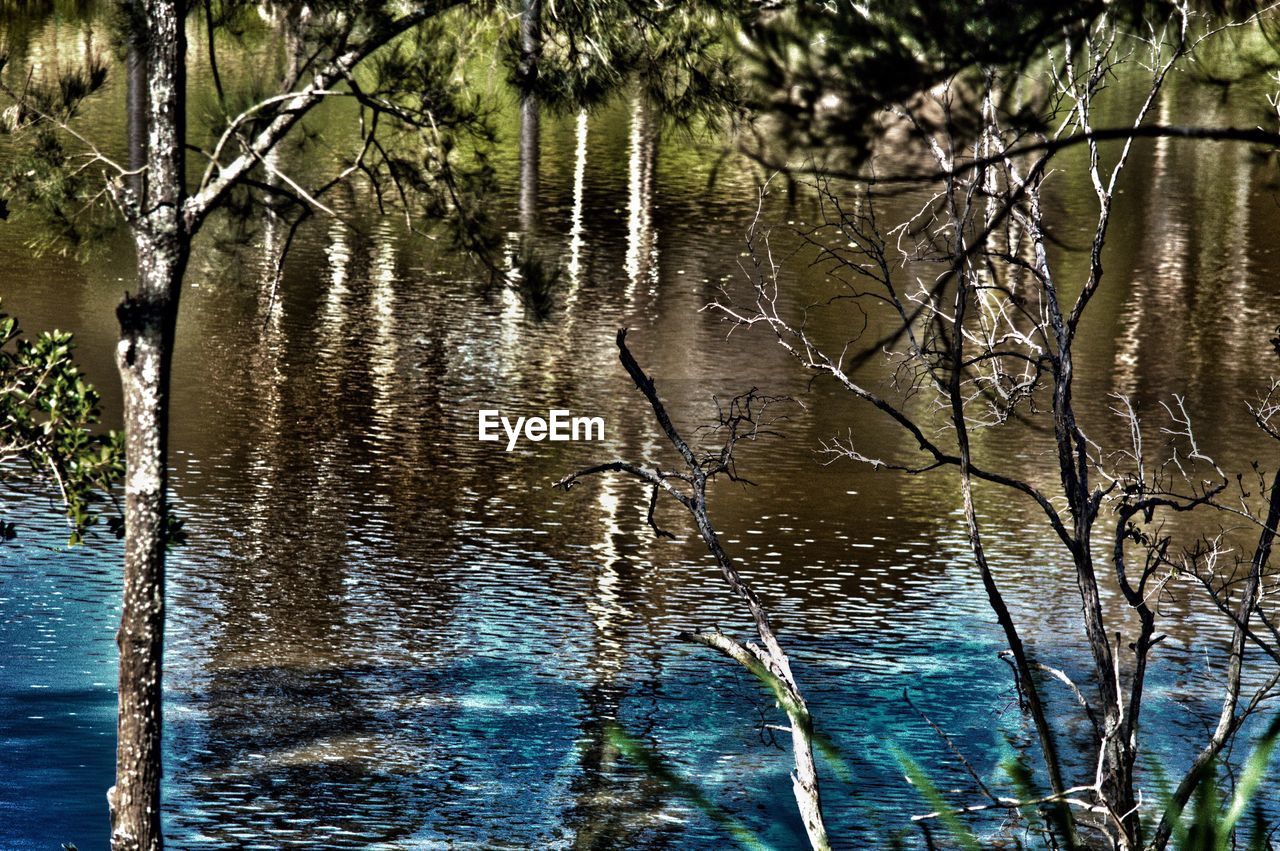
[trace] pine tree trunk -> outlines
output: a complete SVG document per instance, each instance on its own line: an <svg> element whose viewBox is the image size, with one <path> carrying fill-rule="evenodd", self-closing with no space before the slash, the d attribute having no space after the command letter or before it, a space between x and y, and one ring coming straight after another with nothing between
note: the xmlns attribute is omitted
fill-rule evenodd
<svg viewBox="0 0 1280 851"><path fill-rule="evenodd" d="M117 638L120 656L116 783L109 792L113 851L159 851L163 848L160 801L162 730L162 669L165 605L165 570L168 409L170 375L178 302L190 241L182 217L184 157L184 44L180 3L146 0L143 5L145 74L130 74L130 83L145 82L145 173L131 222L137 255L138 290L117 309L122 331L116 357L123 390L127 469L125 489L125 549L123 614ZM131 100L136 105L144 94L134 91Z"/></svg>

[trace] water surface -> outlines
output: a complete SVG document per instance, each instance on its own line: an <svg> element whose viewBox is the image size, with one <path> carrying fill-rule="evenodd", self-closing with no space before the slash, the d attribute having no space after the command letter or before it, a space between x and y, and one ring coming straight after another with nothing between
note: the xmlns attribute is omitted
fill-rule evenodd
<svg viewBox="0 0 1280 851"><path fill-rule="evenodd" d="M591 115L543 116L537 214L527 236L562 265L551 316L537 319L509 291L484 292L473 263L374 214L370 193L359 185L331 202L354 226L320 218L301 229L277 292L270 286L285 227L279 220L215 221L193 255L180 323L173 404L173 488L191 540L171 558L166 711L165 829L174 848L722 848L726 835L705 813L627 759L608 731L619 724L777 849L804 846L787 776L790 754L763 725L782 720L750 676L677 634L712 626L746 637L751 623L681 516L669 505L658 516L678 540L657 541L645 524L648 492L626 480L595 479L565 494L549 484L576 467L616 457L675 463L617 360L613 334L621 326L683 428L709 421L712 397L756 387L797 398L778 438L746 448L739 465L756 487L720 483L711 510L729 549L772 610L816 719L845 755L848 779L823 766L830 828L844 848L876 847L923 807L885 751L894 742L931 767L946 788L966 786L957 762L903 696L904 690L986 774L1028 738L964 534L957 481L947 474L907 477L818 459L820 441L851 429L868 445L906 452L888 423L804 375L765 335L734 333L705 305L743 273L744 234L758 206L758 174L737 158L711 172L725 138L676 132L630 95ZM1109 247L1110 272L1078 351L1091 428L1111 440L1121 433L1106 417L1105 392L1125 391L1150 411L1172 393L1184 394L1209 446L1229 460L1273 458L1238 405L1264 387L1256 362L1278 314L1276 193L1249 150L1162 141L1138 145ZM70 552L50 501L22 491L3 497L22 537L0 550L0 768L17 794L0 802L5 848L106 848L105 794L114 761L114 679L119 549L106 539ZM4 305L30 329L71 328L112 421L118 418L114 307L132 274L124 239L87 263L30 253L21 225L0 228ZM1085 666L1070 566L1031 507L982 491L980 508L994 563L1038 655L1074 673ZM1183 765L1214 709L1204 698L1220 663L1221 631L1187 610L1158 658L1147 709L1164 759ZM513 452L475 439L479 408L526 416L561 407L607 420L604 444L522 444ZM811 199L778 193L763 205L790 300L803 304L824 286L793 233L817 214ZM1251 103L1181 82L1172 87L1161 120L1192 114L1239 122ZM1090 186L1063 172L1051 195L1065 245L1088 228ZM515 112L502 122L499 213L519 232ZM985 458L1051 481L1044 441L980 443ZM113 88L96 108L110 121L122 98ZM1064 269L1083 269L1083 256L1065 252Z"/></svg>

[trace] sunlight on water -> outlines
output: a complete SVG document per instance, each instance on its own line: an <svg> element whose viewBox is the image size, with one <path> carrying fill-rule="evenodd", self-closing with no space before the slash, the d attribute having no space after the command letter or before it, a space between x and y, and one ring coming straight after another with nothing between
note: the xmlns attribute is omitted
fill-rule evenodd
<svg viewBox="0 0 1280 851"><path fill-rule="evenodd" d="M614 334L622 326L686 434L715 414L710 399L756 386L803 400L780 426L786 437L745 448L740 465L756 487L722 483L711 497L724 542L770 607L820 729L834 741L853 778L852 788L825 765L831 832L869 848L923 806L886 751L896 742L934 770L942 786L963 784L963 768L904 697L944 728L987 776L1006 752L1029 745L995 625L970 557L955 482L942 473L914 478L818 461L819 442L852 428L868 441L904 451L888 424L804 375L763 335L735 334L702 307L741 275L743 235L759 201L755 177L745 162L709 175L710 144L667 132L643 99L627 97L596 112L543 118L534 193L521 203L517 116L502 116L502 214L564 268L551 318L539 323L512 291L480 293L473 268L445 245L378 218L363 189L325 197L345 220L317 218L300 229L277 289L273 289L286 223L265 218L239 248L227 221L198 246L175 359L175 496L191 540L172 557L167 655L166 828L174 848L722 848L725 834L707 815L628 760L608 733L615 722L780 850L804 846L771 699L745 674L678 635L693 628L749 635L751 621L677 508L661 502L655 518L677 540L656 540L646 521L649 492L626 479L594 479L565 494L550 483L585 464L619 458L675 466L647 407L618 365ZM1248 423L1218 416L1217 397L1251 398L1250 375L1214 368L1224 357L1245 360L1239 340L1280 313L1276 256L1257 253L1275 204L1256 185L1245 153L1205 164L1178 141L1141 146L1115 251L1110 311L1086 344L1087 383L1136 395L1151 409L1172 392L1188 394L1212 445L1240 454L1252 446ZM6 501L23 537L0 550L0 769L19 798L0 802L8 848L102 847L113 755L118 547L108 540L71 552L46 499ZM1035 652L1075 674L1085 665L1074 608L1040 605L1076 593L1070 570L1033 507L979 492L993 562ZM111 350L122 270L32 261L19 234L3 232L0 252L13 271L3 298L28 327L74 326L91 376L117 408ZM1168 728L1167 757L1184 762L1200 734L1223 635L1171 602L1178 613L1150 684L1150 724ZM558 407L607 419L604 443L488 445L474 439L481 406L525 416ZM811 204L773 196L764 204L779 258L799 249L789 222L813 221ZM783 271L794 303L811 303L824 277L799 254ZM1012 467L1042 465L1048 443L1033 434L1020 446L977 449ZM1216 187L1200 207L1182 203L1187 174ZM1093 189L1055 185L1054 203L1074 211ZM1184 105L1165 104L1159 120L1176 124Z"/></svg>

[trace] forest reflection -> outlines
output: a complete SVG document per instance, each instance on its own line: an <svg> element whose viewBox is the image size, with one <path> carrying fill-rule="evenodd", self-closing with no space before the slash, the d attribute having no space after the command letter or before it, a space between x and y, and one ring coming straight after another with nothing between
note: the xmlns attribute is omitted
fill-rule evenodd
<svg viewBox="0 0 1280 851"><path fill-rule="evenodd" d="M799 398L778 439L747 448L739 463L757 487L722 486L714 510L726 542L775 612L820 721L857 770L860 796L836 785L829 799L833 832L865 841L920 804L885 758L884 742L897 741L952 780L961 768L900 698L904 688L988 772L1008 739L1025 744L996 630L968 556L955 481L939 473L914 478L819 462L814 449L850 429L885 453L911 452L885 423L854 408L832 387L813 383L762 336L734 334L702 307L742 271L743 233L756 212L761 175L743 158L713 169L726 138L671 131L643 93L631 91L597 109L558 115L515 95L497 119L500 196L492 202L513 247L525 242L562 267L549 316L538 318L511 287L485 291L460 253L380 216L364 187L337 190L325 200L338 213L300 226L273 214L215 221L193 260L175 376L176 493L192 542L174 555L167 828L176 847L212 844L369 848L432 847L721 848L722 832L702 812L625 757L609 733L614 725L661 754L779 848L800 847L804 834L789 808L786 764L760 727L767 699L747 678L677 639L689 627L744 628L748 622L689 532L669 515L677 542L656 541L646 523L648 493L624 481L592 481L567 498L547 486L578 465L618 457L667 462L647 410L618 367L613 332L627 326L673 412L690 431L715 413L709 399L757 386ZM1105 412L1108 392L1132 394L1151 410L1172 393L1185 394L1215 451L1241 458L1254 448L1251 423L1219 400L1256 397L1256 330L1280 313L1273 192L1246 148L1205 159L1185 143L1163 139L1139 144L1111 251L1105 317L1080 345L1098 433L1117 428ZM30 327L72 326L82 338L87 369L115 407L112 311L129 264L33 260L19 228L0 233L6 305ZM1038 604L1075 586L1034 509L979 492L994 564L1034 647L1078 664L1077 623ZM1169 600L1178 615L1152 688L1152 724L1168 728L1168 758L1182 761L1199 733L1223 639L1182 599ZM475 412L485 406L531 415L555 406L606 417L606 445L525 445L508 454L475 441ZM791 304L812 304L826 279L795 230L817 221L811 198L764 200ZM95 25L47 22L5 33L11 50L48 63L107 54ZM1184 79L1160 107L1163 124L1194 112L1240 123L1243 95L1228 97ZM976 452L1040 477L1049 437L1035 432L1011 441L976 439ZM1062 179L1049 194L1069 222L1093 189ZM303 175L327 154L305 149L275 152L279 171ZM123 132L123 87L114 84L93 116ZM902 220L920 206L921 193L885 199L884 220ZM335 137L351 116L335 108L316 121L316 134ZM1058 248L1066 265L1086 262L1069 224ZM879 151L884 168L915 165L903 149ZM109 623L115 612L104 598L91 617ZM17 596L0 603L5 616L30 602ZM102 792L96 775L70 790Z"/></svg>

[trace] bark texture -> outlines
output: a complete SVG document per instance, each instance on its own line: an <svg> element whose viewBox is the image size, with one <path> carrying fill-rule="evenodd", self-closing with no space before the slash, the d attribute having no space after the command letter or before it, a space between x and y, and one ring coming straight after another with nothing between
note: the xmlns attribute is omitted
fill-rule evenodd
<svg viewBox="0 0 1280 851"><path fill-rule="evenodd" d="M122 619L117 638L120 654L116 784L109 791L112 851L159 851L163 846L160 812L162 725L162 662L164 637L167 456L169 380L180 286L187 260L189 241L180 216L184 195L184 41L181 3L146 0L142 5L141 51L146 73L129 74L131 86L145 85L145 92L131 91L130 106L144 111L145 141L140 160L146 164L127 212L134 236L138 271L138 292L126 296L117 311L122 330L116 358L122 381L126 448L124 596Z"/></svg>

